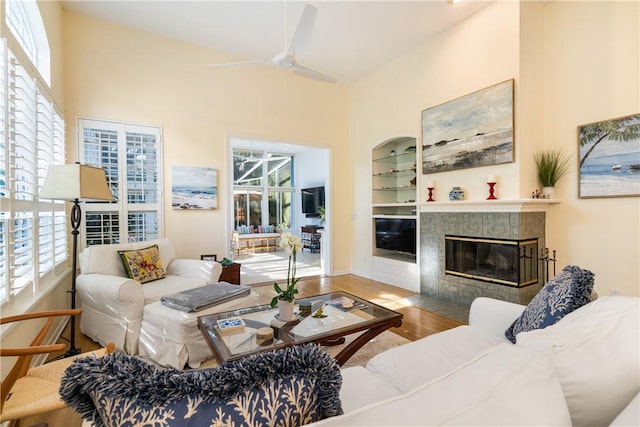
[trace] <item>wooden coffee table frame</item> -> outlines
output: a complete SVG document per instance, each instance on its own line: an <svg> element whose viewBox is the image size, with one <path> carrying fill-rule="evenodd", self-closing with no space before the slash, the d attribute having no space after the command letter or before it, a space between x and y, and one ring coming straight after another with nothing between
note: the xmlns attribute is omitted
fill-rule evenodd
<svg viewBox="0 0 640 427"><path fill-rule="evenodd" d="M292 330L299 322L288 323L279 328L277 340L271 344L263 346L257 346L248 351L234 354L229 350L216 324L216 320L232 317L241 317L253 313L265 311L271 311L276 314L278 309L273 309L268 305L262 305L239 310L202 316L198 318L198 325L207 343L219 362L235 360L257 353L290 346L308 343L318 343L324 345L330 345L341 344L345 342L345 336L364 331L335 356L336 361L341 366L363 346L373 338L388 329L401 326L403 316L399 313L345 292L335 292L301 299L297 301L310 301L315 304L313 312L324 302L345 296L367 307L358 309L373 317L356 324L337 328L337 329L304 337L293 336ZM254 326L270 326L269 324L253 325Z"/></svg>

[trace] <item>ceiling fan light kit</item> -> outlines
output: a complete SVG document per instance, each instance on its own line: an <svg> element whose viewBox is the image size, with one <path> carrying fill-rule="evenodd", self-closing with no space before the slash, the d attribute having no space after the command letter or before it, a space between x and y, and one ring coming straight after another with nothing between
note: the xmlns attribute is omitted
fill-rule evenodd
<svg viewBox="0 0 640 427"><path fill-rule="evenodd" d="M335 78L314 69L299 64L296 59L296 54L303 54L309 44L317 13L317 8L310 4L306 4L293 36L288 46L285 39L285 47L284 51L267 60L257 60L217 64L210 64L210 67L220 67L269 64L285 70L292 70L294 74L320 81L331 83L337 82ZM285 34L286 32L286 21L285 23Z"/></svg>

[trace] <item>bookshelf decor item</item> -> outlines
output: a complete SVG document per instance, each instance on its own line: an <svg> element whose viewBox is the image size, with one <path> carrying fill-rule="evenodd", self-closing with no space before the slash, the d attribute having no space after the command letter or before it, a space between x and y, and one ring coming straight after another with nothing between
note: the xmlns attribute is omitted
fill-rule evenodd
<svg viewBox="0 0 640 427"><path fill-rule="evenodd" d="M217 320L218 328L220 329L221 333L226 334L231 333L240 332L244 331L245 323L242 318L238 317L232 317L230 318Z"/></svg>
<svg viewBox="0 0 640 427"><path fill-rule="evenodd" d="M486 200L496 200L497 198L495 194L495 186L497 182L496 177L494 176L488 176L487 180L487 184L489 187L489 195Z"/></svg>

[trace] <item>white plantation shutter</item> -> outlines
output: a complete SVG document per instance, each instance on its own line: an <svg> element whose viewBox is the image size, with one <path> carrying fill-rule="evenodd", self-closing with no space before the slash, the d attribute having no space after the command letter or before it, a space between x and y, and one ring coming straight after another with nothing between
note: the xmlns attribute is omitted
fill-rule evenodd
<svg viewBox="0 0 640 427"><path fill-rule="evenodd" d="M54 265L59 265L68 259L68 230L67 226L68 222L64 204L64 202L58 201L54 208L53 214L54 232L53 240L54 246ZM53 122L53 164L57 165L64 164L65 136L65 124L62 118L54 111Z"/></svg>
<svg viewBox="0 0 640 427"><path fill-rule="evenodd" d="M79 127L81 160L85 164L105 169L107 180L114 197L113 202L86 202L83 210L86 220L82 223L83 246L134 241L146 241L161 237L162 222L161 211L162 201L161 144L160 131L158 127L85 119L79 119Z"/></svg>
<svg viewBox="0 0 640 427"><path fill-rule="evenodd" d="M6 145L6 121L7 111L6 109L7 101L6 80L7 82L6 45L6 40L2 38L0 48L0 167L0 250L0 305L9 299L8 274L8 252L7 243L8 239L7 232L7 222L8 216L4 209L8 208L4 202L7 194L6 184L7 182Z"/></svg>
<svg viewBox="0 0 640 427"><path fill-rule="evenodd" d="M39 275L41 276L53 270L56 265L67 259L67 235L65 206L63 201L39 200L38 205L38 251ZM38 188L41 188L45 180L50 164L63 164L64 136L64 124L60 118L54 111L54 105L43 95L38 93L37 104L37 172Z"/></svg>
<svg viewBox="0 0 640 427"><path fill-rule="evenodd" d="M5 24L3 30L4 37L0 41L0 302L4 311L23 310L23 303L34 303L28 291L37 292L52 287L67 270L67 220L64 203L38 200L37 194L50 165L65 163L65 127L61 112L54 107L50 91L50 51L45 27L36 1L4 0L3 5ZM12 298L21 292L16 306L12 305Z"/></svg>
<svg viewBox="0 0 640 427"><path fill-rule="evenodd" d="M64 202L45 200L40 201L36 195L44 180L51 164L64 164L64 122L47 94L46 86L40 87L32 74L7 47L4 39L0 49L0 130L0 232L0 302L4 303L23 289L29 287L36 292L41 280L47 273L56 274L65 271L67 255L67 220ZM53 276L43 280L54 280Z"/></svg>
<svg viewBox="0 0 640 427"><path fill-rule="evenodd" d="M38 94L37 101L37 155L36 164L38 188L41 188L45 180L49 166L52 162L53 158L53 106L42 94ZM46 272L53 269L54 264L53 243L53 212L48 207L51 203L40 202L38 205L38 269L40 276Z"/></svg>
<svg viewBox="0 0 640 427"><path fill-rule="evenodd" d="M8 113L8 140L9 180L8 184L12 208L12 219L9 237L10 252L13 252L10 263L10 290L12 295L33 281L34 235L34 216L35 160L36 120L36 82L18 62L15 56L9 51L8 60L8 90L9 94Z"/></svg>

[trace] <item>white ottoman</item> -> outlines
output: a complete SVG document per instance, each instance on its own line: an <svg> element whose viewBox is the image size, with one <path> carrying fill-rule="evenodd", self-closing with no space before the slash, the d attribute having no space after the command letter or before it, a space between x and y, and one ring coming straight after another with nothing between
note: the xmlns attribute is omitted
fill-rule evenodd
<svg viewBox="0 0 640 427"><path fill-rule="evenodd" d="M198 312L189 313L167 307L158 301L144 306L143 317L141 324L139 346L139 356L147 358L160 365L179 369L183 369L186 363L193 368L198 368L202 361L214 357L197 325L197 318L204 315L234 310L261 304L259 295L252 291L250 295L229 301Z"/></svg>

